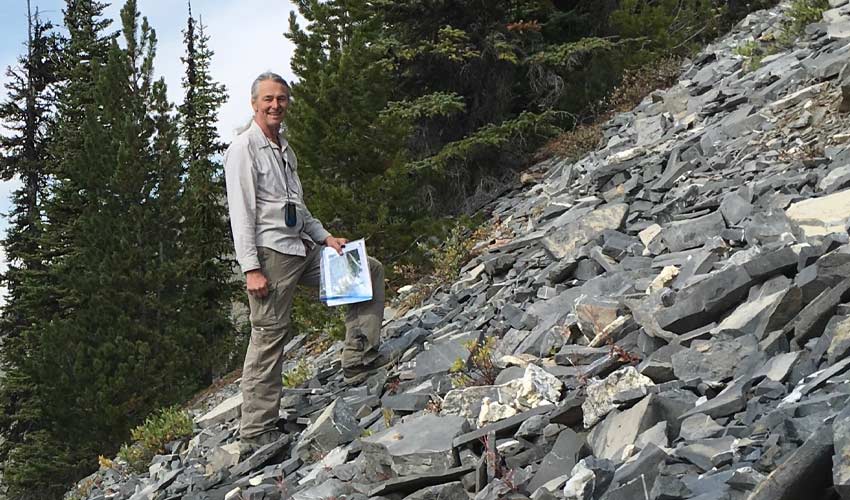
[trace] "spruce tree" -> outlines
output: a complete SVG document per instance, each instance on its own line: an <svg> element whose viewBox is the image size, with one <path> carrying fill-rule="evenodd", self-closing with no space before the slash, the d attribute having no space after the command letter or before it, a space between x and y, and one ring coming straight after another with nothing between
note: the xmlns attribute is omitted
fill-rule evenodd
<svg viewBox="0 0 850 500"><path fill-rule="evenodd" d="M0 324L2 347L0 351L0 367L2 371L0 382L0 431L4 438L0 451L0 460L7 463L11 451L26 439L30 439L41 423L40 404L34 397L34 383L25 366L28 355L38 349L29 332L33 326L42 320L48 305L37 287L44 275L44 256L39 244L42 227L42 207L50 163L49 146L53 113L52 88L55 83L56 37L53 33L51 23L42 20L37 12L31 13L28 6L28 35L25 54L18 58L18 67L8 69L7 100L0 105L0 122L10 133L0 137L0 173L5 181L17 177L22 185L12 194L12 209L9 214L10 224L3 242L8 268L3 277L6 299Z"/></svg>
<svg viewBox="0 0 850 500"><path fill-rule="evenodd" d="M344 0L298 2L299 12L308 23L302 30L293 14L287 36L297 44L291 65L299 79L293 88L294 99L288 121L292 141L304 165L303 178L319 215L343 233L370 238L370 247L388 263L415 253L417 239L436 231L435 218L476 206L468 200L485 177L501 177L555 128L550 125L552 113L524 108L529 96L522 94L527 69L523 64L525 52L547 44L526 42L539 34L507 28L512 22L536 16L547 20L555 8L544 0L455 2L411 2Z"/></svg>
<svg viewBox="0 0 850 500"><path fill-rule="evenodd" d="M182 59L186 70L183 78L184 100L180 108L182 151L185 174L184 190L180 207L183 214L181 239L182 258L179 268L186 284L185 301L181 306L185 322L195 327L207 346L199 352L198 359L205 383L210 383L215 373L228 365L234 352L232 329L229 312L234 295L232 263L227 257L231 250L231 240L224 202L225 194L222 164L219 159L224 148L218 137L215 126L219 109L226 99L225 87L213 80L210 70L213 53L208 44L209 38L204 32L204 24L192 18L191 7L184 32L185 55Z"/></svg>
<svg viewBox="0 0 850 500"><path fill-rule="evenodd" d="M380 119L392 95L393 77L391 69L383 64L384 52L382 45L374 43L381 35L381 18L372 14L366 1L326 2L312 0L299 3L300 12L308 24L302 29L293 13L287 37L297 45L290 66L299 79L293 85L293 98L287 118L287 135L299 157L299 173L305 185L311 209L333 232L353 238L368 238L369 252L385 262L394 261L411 246L430 219L429 212L413 201L417 194L414 180L404 168L407 159L402 131L397 125Z"/></svg>
<svg viewBox="0 0 850 500"><path fill-rule="evenodd" d="M39 423L12 452L7 463L7 476L22 497L57 498L75 480L96 468L98 454L110 455L128 438L129 430L155 409L183 400L200 385L201 375L195 359L205 346L203 337L179 315L186 287L180 272L181 164L176 116L166 97L165 83L152 79L156 35L137 11L135 0L128 0L121 13L124 49L92 26L101 26L91 2L70 2L66 16L71 36L65 48L75 47L81 57L70 65L61 93L66 102L59 108L59 132L69 131L54 147L58 163L44 211L46 222L41 243L49 251L44 280L57 296L56 308L31 329L36 350L29 353L23 370L33 383L32 400L39 404ZM91 46L80 47L84 38Z"/></svg>

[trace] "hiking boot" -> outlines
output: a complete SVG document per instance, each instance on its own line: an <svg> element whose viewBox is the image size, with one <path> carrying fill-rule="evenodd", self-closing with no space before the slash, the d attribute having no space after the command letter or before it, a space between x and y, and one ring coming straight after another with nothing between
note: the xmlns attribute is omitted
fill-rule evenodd
<svg viewBox="0 0 850 500"><path fill-rule="evenodd" d="M284 434L277 430L271 430L263 433L257 436L249 438L240 438L239 443L239 462L243 461L264 446L276 442L282 438L283 438Z"/></svg>
<svg viewBox="0 0 850 500"><path fill-rule="evenodd" d="M397 357L388 355L385 353L379 353L377 357L365 365L357 365L350 367L343 368L344 382L347 384L357 384L363 382L371 375L375 373L379 370L387 367L397 361Z"/></svg>

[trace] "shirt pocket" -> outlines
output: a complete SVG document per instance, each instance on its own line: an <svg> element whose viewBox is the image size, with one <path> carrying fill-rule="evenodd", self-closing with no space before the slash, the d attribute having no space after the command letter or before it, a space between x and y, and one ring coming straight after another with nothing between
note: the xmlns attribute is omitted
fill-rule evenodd
<svg viewBox="0 0 850 500"><path fill-rule="evenodd" d="M276 173L277 166L273 164L273 158L269 158L267 154L261 154L255 164L255 168L257 175L257 183L256 187L258 195L267 200L276 201L284 198L284 190L277 172Z"/></svg>

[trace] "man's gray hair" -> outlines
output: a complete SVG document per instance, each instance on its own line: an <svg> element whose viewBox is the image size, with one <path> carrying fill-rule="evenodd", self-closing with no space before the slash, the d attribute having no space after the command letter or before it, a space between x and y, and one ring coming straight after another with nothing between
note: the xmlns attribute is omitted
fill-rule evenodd
<svg viewBox="0 0 850 500"><path fill-rule="evenodd" d="M289 93L291 92L290 86L283 77L271 71L267 71L256 77L251 86L251 101L253 102L257 99L259 90L259 84L263 81L271 80L284 85ZM234 131L236 135L240 134L248 130L255 119L252 116L243 127L237 127ZM282 123L283 130L285 130L286 125Z"/></svg>
<svg viewBox="0 0 850 500"><path fill-rule="evenodd" d="M254 101L258 97L259 85L262 81L270 80L283 85L287 90L287 92L290 92L290 86L284 78L277 74L270 71L268 71L263 73L256 77L251 86L251 100Z"/></svg>

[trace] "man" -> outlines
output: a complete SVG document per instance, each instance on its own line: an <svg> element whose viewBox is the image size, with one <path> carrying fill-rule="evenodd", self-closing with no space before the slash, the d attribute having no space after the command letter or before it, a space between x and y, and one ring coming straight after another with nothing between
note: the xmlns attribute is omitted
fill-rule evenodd
<svg viewBox="0 0 850 500"><path fill-rule="evenodd" d="M229 211L237 259L246 280L252 330L243 368L241 387L243 395L240 435L241 449L245 453L281 438L277 426L282 386L283 348L293 336L289 327L292 302L297 284L319 287L319 261L322 243L340 253L347 240L332 236L306 207L298 174L296 157L280 130L290 101L290 88L283 78L273 73L262 73L253 83L251 89L252 121L235 139L228 149L225 158L225 170ZM377 351L384 306L384 275L381 263L370 257L369 263L373 292L371 301L350 305L346 315L346 336L342 357L345 382L354 383L364 380L368 374L390 363L390 359Z"/></svg>

